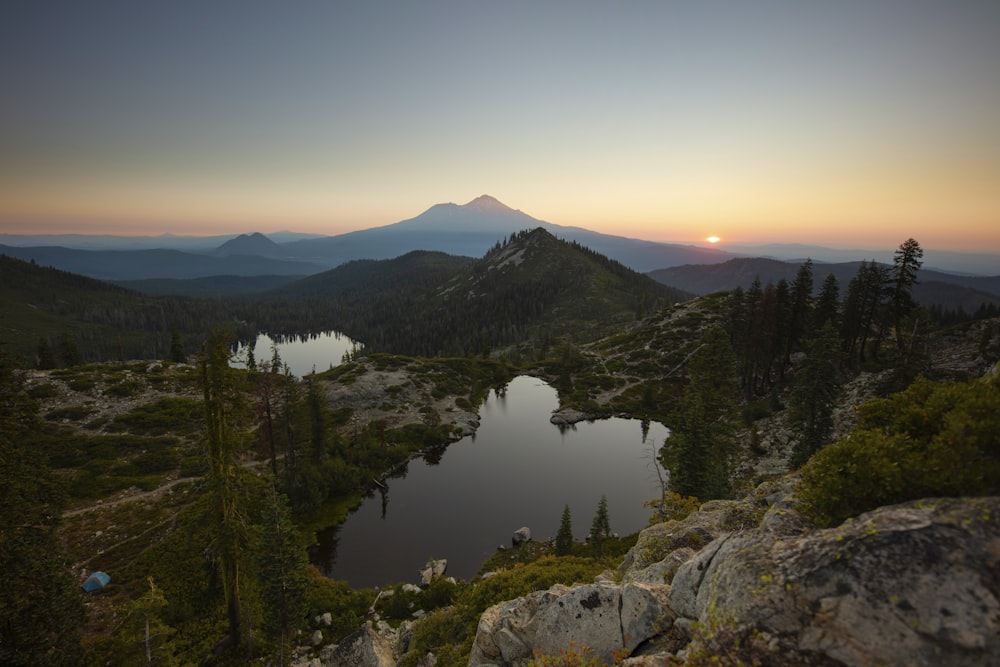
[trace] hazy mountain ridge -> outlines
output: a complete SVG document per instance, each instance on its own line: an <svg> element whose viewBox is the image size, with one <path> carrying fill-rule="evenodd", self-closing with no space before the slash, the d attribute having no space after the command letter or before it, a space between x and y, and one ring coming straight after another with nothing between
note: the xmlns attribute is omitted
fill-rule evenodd
<svg viewBox="0 0 1000 667"><path fill-rule="evenodd" d="M843 263L852 261L871 260L888 264L892 262L895 249L833 248L823 246L792 243L776 244L739 244L726 244L726 249L735 254L743 256L768 258L791 262L801 262L810 257L817 263ZM930 270L936 270L950 275L969 274L988 276L1000 273L1000 254L992 253L951 251L932 248L924 248L924 267Z"/></svg>
<svg viewBox="0 0 1000 667"><path fill-rule="evenodd" d="M287 250L259 232L249 234L242 234L224 243L213 251L212 254L219 257L241 256L253 256L283 259L288 257Z"/></svg>
<svg viewBox="0 0 1000 667"><path fill-rule="evenodd" d="M735 258L719 264L703 265L685 265L652 271L648 274L659 282L699 295L739 288L747 289L757 277L764 284L781 280L792 282L802 262L788 262L765 258ZM973 312L983 303L1000 305L1000 275L990 277L954 275L922 268L918 275L918 283L913 290L914 299L923 306L939 305L949 308L961 307L967 312ZM818 291L827 275L835 275L843 296L851 279L857 274L861 261L833 264L813 264L814 289Z"/></svg>
<svg viewBox="0 0 1000 667"><path fill-rule="evenodd" d="M482 257L493 245L524 229L544 228L558 238L577 242L642 273L689 264L714 264L745 255L797 262L811 256L816 263L872 260L891 262L893 250L846 250L799 244L733 245L722 248L657 242L602 233L578 227L546 223L485 194L465 204L437 203L415 217L390 224L332 236L297 234L286 231L268 235L257 233L202 238L165 235L156 237L129 237L66 235L0 235L9 256L30 259L77 273L110 280L137 280L151 278L189 279L214 275L310 275L356 259L391 259L415 250L437 251L456 256ZM943 267L956 274L994 275L1000 267L1000 255L943 251L926 248L926 267ZM117 252L176 251L195 256L149 255L133 263L127 257L106 255L99 258L78 253L104 251L112 248ZM204 254L231 260L229 265L205 263ZM235 261L238 256L259 258Z"/></svg>
<svg viewBox="0 0 1000 667"><path fill-rule="evenodd" d="M16 247L0 245L0 253L25 261L107 281L140 280L154 278L171 278L176 279L201 278L218 275L254 276L259 275L304 275L325 270L324 266L301 261L249 255L232 255L220 257L204 254L187 253L177 250L81 250L58 247Z"/></svg>
<svg viewBox="0 0 1000 667"><path fill-rule="evenodd" d="M449 203L437 204L415 217L391 224L332 236L306 238L283 243L268 243L268 236L257 234L213 238L215 245L185 243L184 251L163 248L136 250L96 250L97 246L110 242L108 236L95 238L56 236L42 240L45 245L24 245L23 240L43 237L0 237L11 241L6 254L94 277L112 280L134 280L150 278L186 279L215 275L280 275L317 273L355 259L391 259L415 250L438 251L457 256L481 257L495 244L522 230L542 227L558 238L579 243L641 272L678 264L718 262L735 256L717 249L640 240L548 223L505 205L489 195L483 195L464 205ZM201 255L214 255L221 259L239 256L256 256L269 260L212 266ZM135 262L122 255L104 255L97 258L87 252L180 252L187 256L150 254ZM85 249L64 247L54 243L60 239L89 247ZM296 266L275 263L278 259L297 262Z"/></svg>
<svg viewBox="0 0 1000 667"><path fill-rule="evenodd" d="M178 250L197 253L209 253L228 241L233 240L239 234L221 234L205 236L181 235L169 233L157 235L72 234L14 234L0 233L0 244L15 247L57 246L71 249L90 250L144 250L159 249ZM311 238L322 238L324 234L283 231L266 233L267 238L279 245Z"/></svg>
<svg viewBox="0 0 1000 667"><path fill-rule="evenodd" d="M334 264L361 258L383 259L398 256L415 249L438 250L449 254L480 257L496 243L522 230L540 227L558 238L579 243L622 263L639 272L685 263L706 263L725 260L735 255L717 249L648 241L600 233L578 227L563 226L543 221L505 205L490 195L483 195L463 205L449 203L437 204L415 217L385 226L356 231L336 236L293 243L287 246L293 255Z"/></svg>

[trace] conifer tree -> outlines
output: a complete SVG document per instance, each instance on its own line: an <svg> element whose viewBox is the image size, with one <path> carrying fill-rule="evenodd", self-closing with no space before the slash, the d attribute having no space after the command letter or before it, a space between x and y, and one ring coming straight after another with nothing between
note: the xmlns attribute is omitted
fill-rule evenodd
<svg viewBox="0 0 1000 667"><path fill-rule="evenodd" d="M306 571L308 563L305 551L300 546L292 519L287 497L278 493L273 483L268 493L260 529L260 544L258 555L259 584L263 606L263 629L266 635L275 645L275 651L282 665L289 652L292 638L305 617L306 609L305 597L308 584Z"/></svg>
<svg viewBox="0 0 1000 667"><path fill-rule="evenodd" d="M812 260L808 259L800 266L791 289L791 303L784 359L783 370L789 363L791 355L799 346L803 336L807 335L808 329L811 322L813 282Z"/></svg>
<svg viewBox="0 0 1000 667"><path fill-rule="evenodd" d="M684 496L694 496L704 500L725 497L729 492L729 460L732 448L732 428L730 421L734 408L734 398L736 390L735 371L735 358L726 333L719 327L713 327L706 332L703 345L692 358L688 368L689 382L670 419L672 433L661 449L661 460L670 473L670 485L672 490Z"/></svg>
<svg viewBox="0 0 1000 667"><path fill-rule="evenodd" d="M903 319L916 307L911 294L913 286L917 283L916 278L922 264L923 251L918 242L911 238L900 245L895 254L891 277L890 293L889 297L897 346L900 350L904 349L906 336L903 330Z"/></svg>
<svg viewBox="0 0 1000 667"><path fill-rule="evenodd" d="M611 531L606 496L602 495L598 507L597 511L592 522L590 533L590 542L594 558L599 558L602 554L603 544L604 540L611 536Z"/></svg>
<svg viewBox="0 0 1000 667"><path fill-rule="evenodd" d="M70 332L64 332L60 338L59 345L59 352L63 365L67 367L73 367L83 364L83 358L75 337Z"/></svg>
<svg viewBox="0 0 1000 667"><path fill-rule="evenodd" d="M828 441L833 429L833 409L841 387L840 374L841 355L839 338L831 323L827 323L808 344L806 360L801 369L789 402L791 424L797 433L790 463L796 467L803 464Z"/></svg>
<svg viewBox="0 0 1000 667"><path fill-rule="evenodd" d="M555 540L555 547L556 555L561 556L568 555L571 550L573 542L572 523L570 509L567 503L564 507L561 517L560 524Z"/></svg>
<svg viewBox="0 0 1000 667"><path fill-rule="evenodd" d="M46 370L56 368L56 359L47 337L43 336L39 338L37 350L37 368L41 370Z"/></svg>
<svg viewBox="0 0 1000 667"><path fill-rule="evenodd" d="M238 464L237 455L242 448L243 442L234 425L242 421L237 413L245 404L236 387L229 361L229 336L225 332L215 331L206 343L201 366L205 410L210 478L216 527L212 552L219 566L227 609L228 633L216 648L220 652L239 647L243 637L243 617L244 561L248 554L248 524L241 492L244 486L241 481L244 472Z"/></svg>
<svg viewBox="0 0 1000 667"><path fill-rule="evenodd" d="M167 605L167 600L151 576L148 580L149 589L144 595L124 606L125 618L117 634L114 654L118 664L124 664L171 667L180 664L173 653L170 640L176 631L163 620L163 613Z"/></svg>
<svg viewBox="0 0 1000 667"><path fill-rule="evenodd" d="M839 286L835 275L831 273L827 276L822 285L814 307L811 327L814 332L830 322L836 329L838 326Z"/></svg>
<svg viewBox="0 0 1000 667"><path fill-rule="evenodd" d="M175 327L172 331L171 335L170 354L170 360L177 363L186 363L186 357L180 331Z"/></svg>

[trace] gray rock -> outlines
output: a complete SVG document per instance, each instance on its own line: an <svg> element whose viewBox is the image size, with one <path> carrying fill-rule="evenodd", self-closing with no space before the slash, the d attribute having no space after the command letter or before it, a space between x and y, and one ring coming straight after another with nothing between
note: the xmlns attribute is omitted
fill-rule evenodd
<svg viewBox="0 0 1000 667"><path fill-rule="evenodd" d="M428 587L435 577L443 576L447 569L447 559L438 559L436 560L431 560L426 563L425 568L421 570L421 584Z"/></svg>
<svg viewBox="0 0 1000 667"><path fill-rule="evenodd" d="M926 500L878 509L838 527L783 539L765 528L721 539L682 567L675 578L667 601L677 613L705 624L724 609L728 626L750 628L767 633L781 650L819 656L847 665L897 664L914 665L982 665L995 663L1000 655L1000 637L996 624L1000 614L1000 582L995 574L1000 566L1000 498Z"/></svg>
<svg viewBox="0 0 1000 667"><path fill-rule="evenodd" d="M393 654L392 648L387 641L371 628L366 626L357 632L345 638L331 655L328 663L328 667L394 667L396 660Z"/></svg>
<svg viewBox="0 0 1000 667"><path fill-rule="evenodd" d="M604 584L591 584L574 588L547 607L539 611L537 632L532 647L544 655L556 655L572 646L587 647L597 657L605 662L614 661L613 653L623 648L624 642L620 610L622 591L619 586Z"/></svg>
<svg viewBox="0 0 1000 667"><path fill-rule="evenodd" d="M512 538L512 545L517 546L531 540L531 532L529 527L522 527L514 531Z"/></svg>
<svg viewBox="0 0 1000 667"><path fill-rule="evenodd" d="M537 653L554 656L572 648L585 651L594 658L610 663L618 651L630 652L647 639L668 628L675 615L666 606L668 587L662 585L630 584L623 587L607 581L570 588L561 585L492 607L481 616L469 665L523 666Z"/></svg>

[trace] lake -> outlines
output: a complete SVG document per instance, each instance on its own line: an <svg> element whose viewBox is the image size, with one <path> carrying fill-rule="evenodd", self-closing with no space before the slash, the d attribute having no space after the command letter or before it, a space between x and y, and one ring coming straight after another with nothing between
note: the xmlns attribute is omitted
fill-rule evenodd
<svg viewBox="0 0 1000 667"><path fill-rule="evenodd" d="M512 533L521 526L529 527L535 540L555 537L565 504L570 507L575 538L585 538L603 494L607 499L612 531L625 536L646 526L652 511L642 505L661 494L651 458L670 432L662 424L650 423L645 439L640 420L612 419L581 423L562 429L548 420L559 405L556 390L537 378L520 376L511 381L504 392L493 392L480 409L481 424L476 434L451 444L435 466L420 458L410 461L403 477L386 479L387 491L371 494L344 524L321 531L309 559L329 577L345 581L355 588L419 581L419 571L431 557L448 559L448 575L469 580L500 544L510 546Z"/></svg>
<svg viewBox="0 0 1000 667"><path fill-rule="evenodd" d="M329 331L321 333L298 336L279 336L275 338L263 333L258 335L253 345L254 356L258 365L271 360L273 347L277 347L279 355L283 363L288 365L290 372L294 375L301 378L315 371L319 373L342 364L345 353L361 348L361 344L336 331ZM242 344L237 347L236 358L232 365L239 368L245 368L246 352L247 345Z"/></svg>

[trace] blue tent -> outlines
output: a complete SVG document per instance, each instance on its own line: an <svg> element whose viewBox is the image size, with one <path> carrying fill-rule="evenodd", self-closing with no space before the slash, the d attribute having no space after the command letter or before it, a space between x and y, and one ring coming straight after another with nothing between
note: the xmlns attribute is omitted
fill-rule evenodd
<svg viewBox="0 0 1000 667"><path fill-rule="evenodd" d="M98 571L90 575L86 581L82 585L83 590L87 592L93 592L101 589L108 584L111 578L106 572Z"/></svg>

